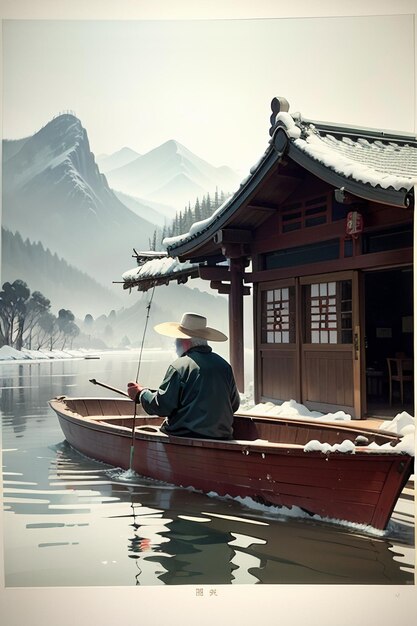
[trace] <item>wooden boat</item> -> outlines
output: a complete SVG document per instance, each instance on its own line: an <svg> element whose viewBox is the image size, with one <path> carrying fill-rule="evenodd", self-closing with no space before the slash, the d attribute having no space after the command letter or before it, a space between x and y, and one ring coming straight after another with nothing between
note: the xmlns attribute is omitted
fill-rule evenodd
<svg viewBox="0 0 417 626"><path fill-rule="evenodd" d="M354 425L349 422L328 423L313 421L252 416L236 414L234 422L234 440L228 441L169 436L160 431L163 418L142 414L135 417L134 448L132 468L138 474L180 486L224 495L247 497L271 505L290 507L297 506L313 515L371 526L379 530L386 527L398 498L412 472L413 459L410 455L379 451L367 446L373 442L380 445L387 443L397 444L401 438L392 433ZM134 413L134 403L128 399L108 398L73 398L62 396L49 401L56 413L66 439L78 451L92 458L123 469L129 469ZM348 440L355 443L354 453L313 451L305 452L303 447L313 439L332 445Z"/></svg>

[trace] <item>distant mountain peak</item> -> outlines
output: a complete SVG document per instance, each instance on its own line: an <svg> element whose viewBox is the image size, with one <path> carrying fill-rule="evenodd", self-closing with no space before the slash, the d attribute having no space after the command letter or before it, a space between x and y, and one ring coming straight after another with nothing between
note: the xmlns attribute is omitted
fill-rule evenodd
<svg viewBox="0 0 417 626"><path fill-rule="evenodd" d="M117 169L126 165L133 161L141 156L139 153L128 147L125 146L111 154L102 154L97 156L96 159L101 171L105 174L110 171Z"/></svg>
<svg viewBox="0 0 417 626"><path fill-rule="evenodd" d="M228 167L217 168L195 154L178 141L174 139L169 139L138 158L121 167L106 171L106 176L111 187L128 194L145 199L149 199L171 205L177 209L183 208L184 202L194 201L197 193L201 197L208 192L212 193L217 189L229 192L235 189L239 181L238 175Z"/></svg>
<svg viewBox="0 0 417 626"><path fill-rule="evenodd" d="M163 146L172 147L176 149L183 147L185 147L184 146L174 139L170 139L163 143L161 147Z"/></svg>
<svg viewBox="0 0 417 626"><path fill-rule="evenodd" d="M87 133L78 117L69 113L59 114L38 131L33 137L34 144L36 147L39 143L43 145L47 144L57 153L61 153L77 146L85 144L89 152L89 145Z"/></svg>
<svg viewBox="0 0 417 626"><path fill-rule="evenodd" d="M49 122L38 132L42 132L45 128L49 128L60 131L65 132L72 128L84 131L82 124L80 119L73 114L69 113L64 113L56 116Z"/></svg>
<svg viewBox="0 0 417 626"><path fill-rule="evenodd" d="M116 154L129 154L138 155L138 153L127 146L123 146L121 149L116 152Z"/></svg>
<svg viewBox="0 0 417 626"><path fill-rule="evenodd" d="M202 159L188 149L185 145L174 139L168 140L157 148L156 149L160 150L164 148L171 150L179 154L184 155L190 158L202 160Z"/></svg>
<svg viewBox="0 0 417 626"><path fill-rule="evenodd" d="M72 112L64 112L56 115L52 118L51 122L54 122L54 120L75 120L81 123L79 118Z"/></svg>

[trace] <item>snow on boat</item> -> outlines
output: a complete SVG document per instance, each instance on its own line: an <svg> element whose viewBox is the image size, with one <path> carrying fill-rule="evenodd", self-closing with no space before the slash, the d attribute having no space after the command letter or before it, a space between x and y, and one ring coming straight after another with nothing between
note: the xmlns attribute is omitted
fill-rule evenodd
<svg viewBox="0 0 417 626"><path fill-rule="evenodd" d="M322 422L235 414L234 439L229 441L169 436L159 430L164 418L146 415L138 405L135 424L132 468L137 474L184 487L191 487L206 493L214 492L221 496L250 497L257 501L276 506L298 506L313 515L367 525L381 530L386 527L396 503L413 470L413 455L402 446L402 438L395 433L359 426L350 422ZM108 398L74 398L62 396L49 401L57 415L66 440L78 451L92 458L123 469L129 469L135 403L128 399Z"/></svg>

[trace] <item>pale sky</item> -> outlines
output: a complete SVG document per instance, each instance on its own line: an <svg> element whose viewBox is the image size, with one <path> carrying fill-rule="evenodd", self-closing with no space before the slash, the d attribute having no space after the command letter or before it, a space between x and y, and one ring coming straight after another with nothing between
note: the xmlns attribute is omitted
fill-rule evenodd
<svg viewBox="0 0 417 626"><path fill-rule="evenodd" d="M267 147L271 98L277 95L285 96L290 103L290 110L311 119L411 132L415 130L415 72L412 15L283 19L211 20L204 21L138 20L7 20L3 22L3 138L18 138L32 134L59 112L73 110L87 130L94 154L111 153L126 145L142 154L170 139L176 139L199 156L216 166L227 165L243 173L258 160Z"/></svg>

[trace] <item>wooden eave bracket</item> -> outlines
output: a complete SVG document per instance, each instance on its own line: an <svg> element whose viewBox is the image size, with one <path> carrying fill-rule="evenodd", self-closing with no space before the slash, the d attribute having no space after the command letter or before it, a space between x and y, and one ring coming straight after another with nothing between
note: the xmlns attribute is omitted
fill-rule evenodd
<svg viewBox="0 0 417 626"><path fill-rule="evenodd" d="M223 294L230 295L231 291L231 285L232 284L219 281L211 281L210 284L210 288L217 291L219 294ZM246 285L245 284L242 288L242 294L243 296L250 295L250 287Z"/></svg>
<svg viewBox="0 0 417 626"><path fill-rule="evenodd" d="M204 280L217 281L230 281L230 274L228 266L199 266L199 277Z"/></svg>
<svg viewBox="0 0 417 626"><path fill-rule="evenodd" d="M236 229L227 229L225 230L221 230L216 232L212 239L215 245L219 246L222 257L235 259L245 257L251 256L250 244L252 240L252 231Z"/></svg>
<svg viewBox="0 0 417 626"><path fill-rule="evenodd" d="M251 256L251 249L249 244L241 243L224 243L221 247L222 254L227 258L236 260L239 259L243 259L247 257Z"/></svg>
<svg viewBox="0 0 417 626"><path fill-rule="evenodd" d="M241 244L246 243L250 243L252 240L252 232L248 230L244 229L237 229L227 228L225 229L221 229L214 234L213 239L214 243L218 244L237 243Z"/></svg>

